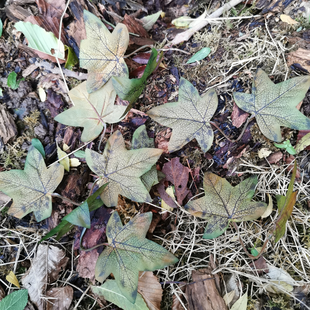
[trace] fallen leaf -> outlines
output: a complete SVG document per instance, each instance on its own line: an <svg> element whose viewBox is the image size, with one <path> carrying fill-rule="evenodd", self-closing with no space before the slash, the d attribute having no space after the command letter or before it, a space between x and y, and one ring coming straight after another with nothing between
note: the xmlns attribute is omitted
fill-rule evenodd
<svg viewBox="0 0 310 310"><path fill-rule="evenodd" d="M276 226L274 233L275 237L275 242L278 242L285 233L286 229L286 223L291 215L295 204L296 203L297 191L293 192L293 188L296 176L297 166L296 160L295 162L294 168L292 174L292 175L288 188L286 195L287 196L277 195L276 196L278 207L279 215L277 219L275 224Z"/></svg>
<svg viewBox="0 0 310 310"><path fill-rule="evenodd" d="M161 305L163 290L156 276L151 271L147 271L142 274L141 271L139 276L138 287L138 292L143 298L147 305L149 310L159 310L161 309Z"/></svg>
<svg viewBox="0 0 310 310"><path fill-rule="evenodd" d="M186 63L186 64L190 64L195 62L198 61L202 60L210 54L211 50L209 47L204 47L206 48L203 48L193 55Z"/></svg>
<svg viewBox="0 0 310 310"><path fill-rule="evenodd" d="M252 94L247 94L239 92L234 92L234 98L236 103L240 108L249 113L255 118L260 129L265 136L272 141L281 142L282 139L280 126L290 127L289 128L301 130L306 129L310 129L310 120L295 108L304 97L310 85L310 76L304 76L298 77L276 84L271 81L266 73L262 69L258 69L253 83Z"/></svg>
<svg viewBox="0 0 310 310"><path fill-rule="evenodd" d="M209 122L217 108L218 100L215 90L210 90L201 97L195 87L185 79L181 77L179 92L179 102L170 102L158 107L156 107L148 111L147 114L153 119L164 126L171 127L173 131L168 148L169 152L173 152L178 150L195 138L204 152L208 151L212 145L214 134Z"/></svg>
<svg viewBox="0 0 310 310"><path fill-rule="evenodd" d="M226 305L228 306L232 301L235 295L235 291L233 290L231 291L228 293L227 293L223 296L223 300L224 300Z"/></svg>
<svg viewBox="0 0 310 310"><path fill-rule="evenodd" d="M130 79L127 77L112 77L113 86L117 94L121 99L129 101L129 104L125 110L124 115L131 109L133 105L139 97L144 89L147 83L147 79L155 69L158 65L162 57L162 53L157 63L157 51L152 47L152 52L147 64L147 65L141 78L135 79Z"/></svg>
<svg viewBox="0 0 310 310"><path fill-rule="evenodd" d="M28 299L28 291L25 289L21 289L23 290L20 290L13 292L4 298L0 301L0 310L24 310L26 305L27 305Z"/></svg>
<svg viewBox="0 0 310 310"><path fill-rule="evenodd" d="M61 287L55 287L51 289L46 292L46 296L48 301L46 306L46 310L68 310L70 307L73 298L73 294L74 292L72 287L68 285L67 286Z"/></svg>
<svg viewBox="0 0 310 310"><path fill-rule="evenodd" d="M297 141L298 141L295 148L297 154L301 152L302 150L307 149L308 151L310 144L310 132L309 132L303 136L302 135L302 139L301 137L299 140L297 136ZM300 136L299 134L298 136Z"/></svg>
<svg viewBox="0 0 310 310"><path fill-rule="evenodd" d="M270 149L266 148L261 148L258 152L258 157L261 158L265 158L269 156L272 152Z"/></svg>
<svg viewBox="0 0 310 310"><path fill-rule="evenodd" d="M36 219L39 222L49 217L52 211L52 199L51 195L62 180L64 172L64 168L59 163L55 164L47 169L44 160L40 152L35 147L31 146L26 159L24 170L13 170L2 172L0 174L0 190L9 196L13 199L13 203L8 212L12 215L18 218L21 218L33 211Z"/></svg>
<svg viewBox="0 0 310 310"><path fill-rule="evenodd" d="M61 164L64 168L68 173L70 170L70 163L69 158L66 153L62 150L61 149L58 145L57 147L57 153L58 159L59 161L60 159L59 164ZM61 159L62 158L64 159Z"/></svg>
<svg viewBox="0 0 310 310"><path fill-rule="evenodd" d="M32 262L31 266L27 273L23 277L21 281L23 285L28 291L30 300L36 305L38 309L44 309L46 304L46 300L42 297L45 293L46 285L52 283L57 280L61 269L65 267L69 259L69 258L65 256L65 251L60 249L57 247L49 245L44 245L40 244L37 249L36 255Z"/></svg>
<svg viewBox="0 0 310 310"><path fill-rule="evenodd" d="M168 186L166 190L165 190L168 196L172 198L173 200L175 199L174 192L174 186ZM162 208L171 212L173 211L173 207L170 207L168 203L165 202L165 198L161 197L162 198L161 205Z"/></svg>
<svg viewBox="0 0 310 310"><path fill-rule="evenodd" d="M308 49L304 49L300 48L295 51L290 52L287 56L287 62L288 66L290 66L296 63L300 64L303 68L309 72L310 72L310 52Z"/></svg>
<svg viewBox="0 0 310 310"><path fill-rule="evenodd" d="M17 279L15 274L14 274L11 270L7 276L6 275L6 280L10 283L11 283L17 287L20 288L20 285Z"/></svg>
<svg viewBox="0 0 310 310"><path fill-rule="evenodd" d="M257 176L252 176L246 179L236 186L232 187L227 180L207 171L204 176L204 183L205 197L190 201L184 208L193 215L201 218L208 219L208 223L203 236L204 239L212 239L221 235L227 228L231 221L237 222L257 219L259 217L265 212L267 205L262 202L252 202L251 199L255 192L255 187L257 183Z"/></svg>
<svg viewBox="0 0 310 310"><path fill-rule="evenodd" d="M190 191L188 190L187 186L189 175L190 169L187 167L183 166L180 162L179 156L174 158L172 158L170 162L165 163L162 169L162 171L165 175L165 179L170 182L175 186L175 192L177 199L178 202L181 206L183 203L183 201Z"/></svg>
<svg viewBox="0 0 310 310"><path fill-rule="evenodd" d="M134 150L128 150L126 149L124 140L120 131L116 131L109 139L105 147L103 155L89 149L86 149L86 161L89 168L101 178L101 183L108 183L108 184L105 190L101 195L102 200L107 207L117 206L118 201L118 195L120 194L134 201L141 202L151 202L152 200L140 177L152 168L162 153L162 150L151 148L145 148Z"/></svg>
<svg viewBox="0 0 310 310"><path fill-rule="evenodd" d="M107 280L106 282L99 287L100 286L93 286L91 287L94 294L99 295L97 296L102 296L107 300L113 303L122 309L127 310L149 310L149 309L140 294L137 294L137 297L135 303L131 303L122 293L117 284L115 280Z"/></svg>
<svg viewBox="0 0 310 310"><path fill-rule="evenodd" d="M298 22L293 19L288 15L284 14L281 14L280 17L281 20L286 23L290 25L300 24Z"/></svg>
<svg viewBox="0 0 310 310"><path fill-rule="evenodd" d="M271 164L277 163L278 162L283 158L283 153L281 151L277 151L279 152L276 152L272 154L267 157L267 161Z"/></svg>
<svg viewBox="0 0 310 310"><path fill-rule="evenodd" d="M248 299L247 297L247 293L246 293L240 297L234 304L231 308L231 310L246 310L247 308L247 303Z"/></svg>
<svg viewBox="0 0 310 310"><path fill-rule="evenodd" d="M41 102L45 102L46 100L46 95L45 90L41 87L39 87L38 90L39 95Z"/></svg>
<svg viewBox="0 0 310 310"><path fill-rule="evenodd" d="M233 111L231 115L232 123L234 127L240 128L244 122L245 122L249 115L249 114L240 109L239 108L234 101L233 110Z"/></svg>
<svg viewBox="0 0 310 310"><path fill-rule="evenodd" d="M269 201L268 205L265 211L261 216L261 218L266 218L272 213L273 209L273 204L271 195L268 193L267 192L268 197L268 201Z"/></svg>
<svg viewBox="0 0 310 310"><path fill-rule="evenodd" d="M81 139L84 143L92 140L99 136L106 124L107 123L116 123L120 121L126 109L126 106L114 105L116 94L112 85L112 81L109 81L99 90L90 94L87 91L87 82L83 82L69 92L69 96L75 105L69 109L56 116L55 120L63 124L71 126L84 127Z"/></svg>
<svg viewBox="0 0 310 310"><path fill-rule="evenodd" d="M109 31L99 18L84 9L84 19L87 35L87 39L81 41L80 48L80 66L88 70L87 91L91 93L99 89L113 76L117 76L128 75L128 69L124 60L123 57L128 45L129 39L129 35L126 26L122 24L117 24L117 25L111 34Z"/></svg>
<svg viewBox="0 0 310 310"><path fill-rule="evenodd" d="M137 294L139 271L151 271L165 267L178 261L177 258L161 246L156 243L145 238L147 232L152 220L152 212L140 214L132 219L124 227L117 212L113 212L107 226L106 233L109 242L109 246L104 249L96 263L96 278L99 282L103 282L112 272L118 287L123 295L132 303L136 302Z"/></svg>
<svg viewBox="0 0 310 310"><path fill-rule="evenodd" d="M162 11L158 11L158 12L151 15L146 16L141 19L140 20L140 21L145 29L147 30L145 31L150 31L157 20L162 13Z"/></svg>

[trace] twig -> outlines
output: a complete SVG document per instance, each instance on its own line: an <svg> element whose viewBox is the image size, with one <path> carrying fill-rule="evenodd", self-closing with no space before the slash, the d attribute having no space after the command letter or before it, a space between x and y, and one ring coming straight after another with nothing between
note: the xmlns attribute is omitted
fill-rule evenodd
<svg viewBox="0 0 310 310"><path fill-rule="evenodd" d="M141 46L141 47L137 49L133 52L129 54L124 56L123 58L127 58L131 56L141 50L147 47L153 47L153 45L143 45L145 46Z"/></svg>
<svg viewBox="0 0 310 310"><path fill-rule="evenodd" d="M81 204L82 203L77 203L57 193L52 193L51 195L52 197L56 197L68 202L77 206L80 206Z"/></svg>
<svg viewBox="0 0 310 310"><path fill-rule="evenodd" d="M229 10L243 1L244 0L231 0L230 2L225 4L225 5L214 12L208 17L208 19L202 21L193 27L189 29L184 32L177 34L175 38L170 42L167 44L167 48L171 47L170 46L178 44L185 41L189 40L193 34L206 26L209 22L211 20L220 16L225 12Z"/></svg>

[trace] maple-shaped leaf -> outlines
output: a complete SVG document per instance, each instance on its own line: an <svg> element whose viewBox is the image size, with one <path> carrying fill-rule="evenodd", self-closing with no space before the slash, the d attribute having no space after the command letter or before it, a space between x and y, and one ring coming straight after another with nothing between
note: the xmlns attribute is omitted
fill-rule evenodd
<svg viewBox="0 0 310 310"><path fill-rule="evenodd" d="M164 248L156 243L145 238L147 232L152 220L152 212L140 214L131 220L124 227L117 212L114 212L111 216L107 225L106 232L108 240L110 246L106 247L97 260L95 271L95 276L98 281L103 282L112 272L122 294L131 302L134 303L137 296L137 292L139 271L152 271L175 263L179 260Z"/></svg>
<svg viewBox="0 0 310 310"><path fill-rule="evenodd" d="M56 121L66 125L84 127L81 139L84 143L92 140L99 136L105 126L106 123L116 123L120 121L125 110L126 110L126 106L114 105L116 95L111 80L99 90L90 94L86 90L87 86L85 81L69 91L69 96L75 105L68 110L61 113L55 117Z"/></svg>
<svg viewBox="0 0 310 310"><path fill-rule="evenodd" d="M129 43L129 34L127 28L124 24L118 23L112 34L101 21L101 20L91 13L85 10L84 11L84 21L87 35L87 39L81 41L80 48L80 66L88 70L87 87L87 91L90 93L95 91L102 87L112 76L119 76L128 75L128 69L123 58Z"/></svg>
<svg viewBox="0 0 310 310"><path fill-rule="evenodd" d="M153 148L155 147L154 143L154 139L148 137L148 136L145 125L142 125L137 128L133 134L132 141L132 149L149 148ZM159 180L158 179L158 173L156 167L156 165L153 165L151 169L141 176L141 179L144 185L149 192L153 186L157 184L158 184Z"/></svg>
<svg viewBox="0 0 310 310"><path fill-rule="evenodd" d="M310 76L302 76L290 79L281 83L275 84L271 81L266 73L262 69L258 69L253 81L252 94L248 94L237 92L233 94L236 103L238 107L254 116L260 129L265 136L272 141L281 142L282 139L280 125L294 129L303 130L310 129L310 119L303 115L296 107L303 99L310 86Z"/></svg>
<svg viewBox="0 0 310 310"><path fill-rule="evenodd" d="M52 211L52 199L51 195L62 180L64 173L64 167L57 163L48 168L46 166L43 158L40 152L35 147L31 146L26 159L24 170L13 170L2 172L0 174L0 190L13 199L13 203L8 212L12 215L18 218L21 218L33 211L36 219L39 222L49 217Z"/></svg>
<svg viewBox="0 0 310 310"><path fill-rule="evenodd" d="M148 191L145 187L140 178L144 174L151 169L161 155L162 150L153 148L143 148L135 150L126 150L125 143L123 137L120 131L116 131L108 140L104 150L103 155L89 149L86 149L86 161L91 170L100 177L102 183L109 183L101 195L104 204L108 207L116 206L118 201L118 195L120 194L134 201L141 202L150 202L151 198Z"/></svg>
<svg viewBox="0 0 310 310"><path fill-rule="evenodd" d="M150 117L159 123L173 129L172 135L168 147L169 152L173 152L176 151L195 138L204 152L207 152L212 145L214 136L213 131L209 122L217 108L218 100L215 90L210 90L201 97L195 87L190 82L183 78L180 80L179 97L179 101L167 103L161 106L154 108L147 112Z"/></svg>
<svg viewBox="0 0 310 310"><path fill-rule="evenodd" d="M259 217L265 212L267 205L262 202L255 202L251 200L255 192L255 187L257 183L257 176L252 176L244 180L238 185L234 187L225 179L218 176L212 173L208 172L204 174L204 182L203 186L205 191L205 196L201 198L191 201L184 208L193 215L204 219L208 219L208 223L203 238L208 239L212 239L222 234L227 228L230 221L238 222L257 219Z"/></svg>

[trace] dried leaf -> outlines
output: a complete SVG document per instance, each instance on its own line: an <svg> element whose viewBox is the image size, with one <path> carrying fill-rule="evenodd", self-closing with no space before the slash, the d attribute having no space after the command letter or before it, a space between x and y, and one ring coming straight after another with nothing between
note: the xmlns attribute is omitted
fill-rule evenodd
<svg viewBox="0 0 310 310"><path fill-rule="evenodd" d="M261 216L261 218L266 218L272 213L273 209L273 204L271 195L268 193L267 192L268 197L268 201L269 201L268 205L265 211Z"/></svg>
<svg viewBox="0 0 310 310"><path fill-rule="evenodd" d="M140 20L144 28L148 31L150 31L157 20L162 13L162 11L158 11L158 12L151 15L146 16L141 19Z"/></svg>
<svg viewBox="0 0 310 310"><path fill-rule="evenodd" d="M142 274L142 276L139 276L138 287L138 292L143 298L147 305L150 310L159 310L161 309L161 305L163 290L157 278L153 273L154 272L147 271Z"/></svg>
<svg viewBox="0 0 310 310"><path fill-rule="evenodd" d="M297 154L306 148L310 145L310 133L309 133L305 135L297 142L297 144L295 148Z"/></svg>
<svg viewBox="0 0 310 310"><path fill-rule="evenodd" d="M96 263L96 280L102 282L113 272L117 285L121 292L131 303L135 303L137 296L138 281L139 271L152 271L175 263L179 260L164 248L156 243L145 238L147 232L152 220L152 213L150 212L139 214L124 226L117 212L113 212L107 225L106 234L110 245L104 249Z"/></svg>
<svg viewBox="0 0 310 310"><path fill-rule="evenodd" d="M118 130L108 139L103 155L89 149L86 149L86 161L91 170L100 177L102 183L108 183L106 188L101 197L105 205L108 207L116 206L118 202L118 195L120 194L134 201L141 202L151 202L152 200L140 177L152 168L151 167L155 164L162 152L162 150L151 148L145 148L134 150L127 150L122 135Z"/></svg>
<svg viewBox="0 0 310 310"><path fill-rule="evenodd" d="M46 285L55 281L58 279L58 275L61 269L65 267L69 259L65 256L65 252L57 247L49 245L39 245L35 257L32 261L31 267L21 281L24 287L28 290L29 296L32 302L36 305L38 309L43 309L45 304L45 299L42 298L42 296L45 292Z"/></svg>
<svg viewBox="0 0 310 310"><path fill-rule="evenodd" d="M7 276L6 275L6 280L10 283L11 283L17 287L20 288L20 285L17 279L15 274L14 274L11 270Z"/></svg>
<svg viewBox="0 0 310 310"><path fill-rule="evenodd" d="M99 18L84 9L84 19L87 35L87 39L81 41L80 50L80 66L88 70L88 76L86 88L89 93L91 93L99 89L113 76L128 76L128 69L124 60L123 57L129 42L129 34L126 26L122 24L117 24L117 25L111 34L109 31Z"/></svg>
<svg viewBox="0 0 310 310"><path fill-rule="evenodd" d="M46 294L47 298L50 298L50 302L48 302L46 306L46 310L68 310L70 307L73 298L73 294L74 292L72 287L68 285L67 286L61 287L55 287L47 291Z"/></svg>
<svg viewBox="0 0 310 310"><path fill-rule="evenodd" d="M180 82L179 95L179 102L170 102L158 107L151 109L147 114L153 119L164 126L171 127L173 130L168 149L170 153L178 150L195 138L204 152L208 151L212 145L214 136L213 131L209 122L217 108L218 100L215 90L210 90L201 97L195 87L185 79L183 77Z"/></svg>
<svg viewBox="0 0 310 310"><path fill-rule="evenodd" d="M286 23L290 25L299 24L298 22L293 19L288 15L284 14L281 14L280 17L281 20Z"/></svg>
<svg viewBox="0 0 310 310"><path fill-rule="evenodd" d="M295 51L290 52L287 56L287 63L289 67L295 63L296 63L300 64L302 67L303 68L309 72L310 72L310 52L308 49L304 49L300 48Z"/></svg>
<svg viewBox="0 0 310 310"><path fill-rule="evenodd" d="M44 160L40 152L35 147L31 146L26 159L24 170L13 170L2 172L0 174L0 190L9 196L13 199L13 203L8 212L12 215L18 218L21 218L33 211L36 219L39 222L49 217L52 211L52 199L51 195L58 186L63 177L64 171L63 166L56 164L47 169Z"/></svg>
<svg viewBox="0 0 310 310"><path fill-rule="evenodd" d="M75 105L68 110L65 111L55 117L56 121L66 125L84 127L81 139L84 143L92 140L99 136L106 124L107 123L116 123L120 121L126 109L126 106L114 105L116 94L113 88L111 80L99 90L90 94L87 91L87 82L83 82L69 92L69 96Z"/></svg>
<svg viewBox="0 0 310 310"><path fill-rule="evenodd" d="M203 238L208 239L213 239L222 234L227 228L230 221L238 222L257 219L259 217L265 212L267 205L262 202L251 202L251 198L253 197L255 191L255 187L257 183L257 176L253 176L246 179L236 186L232 187L227 180L207 171L204 177L204 183L205 197L190 201L184 208L193 215L206 219L209 221L204 233Z"/></svg>
<svg viewBox="0 0 310 310"><path fill-rule="evenodd" d="M304 76L298 77L276 84L271 81L266 73L262 69L258 69L253 83L252 94L247 94L239 92L234 92L234 98L236 103L240 108L254 116L260 129L265 136L272 141L281 142L282 139L280 126L283 126L299 130L306 129L310 129L310 120L295 108L302 101L310 85L310 76Z"/></svg>
<svg viewBox="0 0 310 310"><path fill-rule="evenodd" d="M231 308L231 310L246 310L247 308L247 303L248 299L247 297L247 293L246 293L240 297L234 304Z"/></svg>

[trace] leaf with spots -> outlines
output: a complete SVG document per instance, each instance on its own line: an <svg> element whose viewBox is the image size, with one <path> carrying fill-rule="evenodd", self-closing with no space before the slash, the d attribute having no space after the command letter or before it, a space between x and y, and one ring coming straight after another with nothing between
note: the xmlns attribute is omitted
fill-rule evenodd
<svg viewBox="0 0 310 310"><path fill-rule="evenodd" d="M102 200L107 207L117 206L118 200L118 194L122 195L134 201L141 202L151 202L152 200L147 189L145 187L140 178L144 174L151 169L161 155L162 150L153 148L143 148L135 150L128 150L126 149L124 140L120 131L116 131L109 139L102 155L89 149L86 149L86 160L87 164L92 171L100 177L102 183L108 183L108 184L105 190L101 195Z"/></svg>
<svg viewBox="0 0 310 310"><path fill-rule="evenodd" d="M267 207L266 203L260 202L255 202L251 200L255 192L255 187L257 183L257 176L252 176L244 180L238 185L234 187L229 184L227 180L207 171L204 176L204 184L205 196L201 198L191 201L185 206L185 209L195 216L208 220L208 224L204 233L203 238L208 239L212 239L221 235L227 228L231 221L238 222L252 220L256 219L264 213Z"/></svg>
<svg viewBox="0 0 310 310"><path fill-rule="evenodd" d="M84 19L87 37L87 39L81 41L80 50L80 66L88 70L87 91L91 93L99 89L113 76L128 76L128 69L123 58L129 43L129 35L127 27L119 22L111 34L109 31L99 18L84 9Z"/></svg>
<svg viewBox="0 0 310 310"><path fill-rule="evenodd" d="M61 113L55 117L56 121L66 125L84 127L81 139L84 143L92 140L99 136L106 124L107 123L116 123L120 121L127 106L114 105L116 94L113 88L111 80L99 90L90 94L86 90L87 86L85 81L69 91L69 96L75 105L68 110Z"/></svg>
<svg viewBox="0 0 310 310"><path fill-rule="evenodd" d="M304 76L296 77L280 83L275 84L271 81L266 73L262 69L258 69L254 79L252 90L252 94L236 92L233 94L235 101L239 108L249 113L255 118L260 129L265 136L272 141L281 142L282 139L280 126L283 126L299 130L305 130L310 129L310 119L303 115L296 107L304 98L310 86L310 76Z"/></svg>
<svg viewBox="0 0 310 310"><path fill-rule="evenodd" d="M112 272L120 291L131 303L135 303L137 296L139 271L151 271L162 268L175 263L179 260L164 248L158 244L145 238L147 232L152 220L152 213L150 212L139 214L124 226L117 212L114 212L109 220L106 230L109 246L102 252L97 261L95 271L96 278L99 282L103 282Z"/></svg>
<svg viewBox="0 0 310 310"><path fill-rule="evenodd" d="M13 203L8 212L12 215L18 218L21 218L33 211L36 219L39 222L49 217L52 211L52 194L62 180L64 174L64 170L63 166L57 163L48 168L46 166L42 155L35 147L31 146L26 159L24 170L13 170L2 172L0 174L0 190L13 199Z"/></svg>
<svg viewBox="0 0 310 310"><path fill-rule="evenodd" d="M169 152L173 152L180 149L191 140L196 139L204 153L207 152L212 145L214 136L213 131L209 122L217 108L218 100L215 90L210 90L201 97L195 87L183 77L180 82L179 95L179 101L167 103L161 106L151 109L147 114L153 119L162 125L172 128L173 132L168 147Z"/></svg>
<svg viewBox="0 0 310 310"><path fill-rule="evenodd" d="M161 61L163 53L160 54L158 62L157 57L158 53L156 49L152 48L152 52L149 59L146 67L141 78L131 79L125 76L123 77L112 77L113 86L117 94L121 99L129 101L129 104L125 112L126 114L130 110L133 105L137 100L141 94L147 83L148 78L159 64Z"/></svg>
<svg viewBox="0 0 310 310"><path fill-rule="evenodd" d="M132 149L150 148L154 148L155 147L154 143L154 139L148 137L148 136L145 125L142 125L137 128L133 134L132 141ZM148 191L150 191L152 187L153 186L157 184L158 184L159 180L158 179L158 173L156 167L156 165L153 165L151 169L141 176L141 180Z"/></svg>

